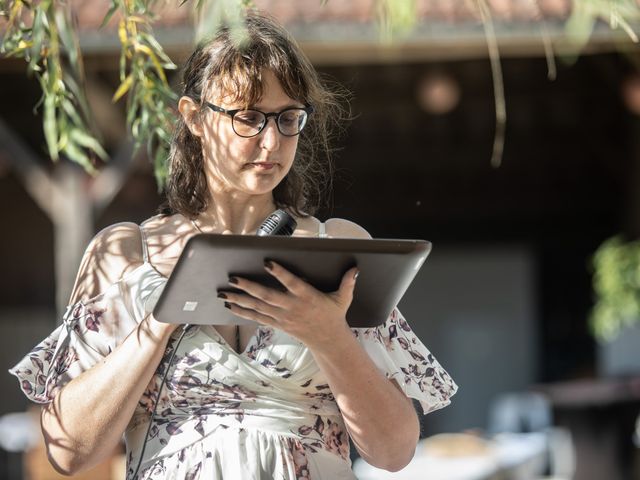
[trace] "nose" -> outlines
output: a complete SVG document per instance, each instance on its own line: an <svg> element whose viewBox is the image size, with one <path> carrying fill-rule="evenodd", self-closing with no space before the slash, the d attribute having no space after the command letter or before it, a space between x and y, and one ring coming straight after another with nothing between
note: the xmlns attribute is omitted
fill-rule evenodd
<svg viewBox="0 0 640 480"><path fill-rule="evenodd" d="M260 146L268 151L276 151L279 147L280 137L280 133L278 129L277 124L276 118L272 117L267 119L267 122L263 130L260 135Z"/></svg>

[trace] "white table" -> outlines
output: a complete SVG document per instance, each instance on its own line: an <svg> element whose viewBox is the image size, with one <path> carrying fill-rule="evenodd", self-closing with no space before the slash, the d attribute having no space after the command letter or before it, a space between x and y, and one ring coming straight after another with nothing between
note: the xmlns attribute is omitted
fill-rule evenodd
<svg viewBox="0 0 640 480"><path fill-rule="evenodd" d="M546 433L531 433L529 434L501 434L488 441L489 448L485 454L458 456L444 456L431 454L423 441L419 442L414 458L405 468L398 472L391 473L371 466L361 459L356 460L353 467L355 475L361 480L483 480L495 478L515 480L528 480L541 477L545 472L547 461L548 445Z"/></svg>

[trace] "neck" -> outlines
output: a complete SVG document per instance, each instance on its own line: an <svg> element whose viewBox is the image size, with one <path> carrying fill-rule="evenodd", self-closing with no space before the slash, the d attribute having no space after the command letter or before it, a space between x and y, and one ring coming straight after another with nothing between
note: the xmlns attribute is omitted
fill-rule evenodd
<svg viewBox="0 0 640 480"><path fill-rule="evenodd" d="M200 213L196 219L198 228L207 233L250 234L254 234L262 223L276 208L272 195L271 193L260 196L237 196L231 197L227 196L211 195L211 205L204 211Z"/></svg>

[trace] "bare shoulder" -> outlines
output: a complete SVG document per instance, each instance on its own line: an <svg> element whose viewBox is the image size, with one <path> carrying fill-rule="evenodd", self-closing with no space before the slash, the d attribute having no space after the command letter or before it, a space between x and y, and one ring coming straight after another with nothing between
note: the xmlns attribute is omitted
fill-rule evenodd
<svg viewBox="0 0 640 480"><path fill-rule="evenodd" d="M302 217L296 216L295 217L297 224L294 236L313 237L317 236L319 224L320 223L318 219L310 215Z"/></svg>
<svg viewBox="0 0 640 480"><path fill-rule="evenodd" d="M372 238L370 234L363 227L352 221L340 218L331 218L326 221L326 232L329 237L338 238L359 238L368 239Z"/></svg>
<svg viewBox="0 0 640 480"><path fill-rule="evenodd" d="M172 214L170 215L158 214L144 221L140 227L144 232L144 234L149 243L155 243L159 241L171 241L176 237L181 237L187 234L194 233L195 229L192 222L187 218L180 214Z"/></svg>
<svg viewBox="0 0 640 480"><path fill-rule="evenodd" d="M196 228L190 220L181 214L173 214L171 215L157 215L147 220L141 225L148 250L149 259L154 268L167 277L171 272L188 239L197 232Z"/></svg>
<svg viewBox="0 0 640 480"><path fill-rule="evenodd" d="M116 267L121 266L124 270L132 263L141 263L143 258L142 238L140 228L137 224L130 222L122 222L107 227L97 233L88 246L85 256L90 256L93 261L98 264L95 266L104 267L109 266L112 271L117 275L121 273Z"/></svg>
<svg viewBox="0 0 640 480"><path fill-rule="evenodd" d="M329 237L340 238L371 238L371 235L363 228L356 223L342 218L330 218L325 223L325 231ZM319 230L322 222L312 215L302 217L296 217L298 224L296 230L296 235L314 237L318 236Z"/></svg>
<svg viewBox="0 0 640 480"><path fill-rule="evenodd" d="M174 229L176 225L182 225L187 221L183 216L178 214L166 215L159 214L151 217L142 223L141 227L145 232L146 235L152 235L159 234Z"/></svg>
<svg viewBox="0 0 640 480"><path fill-rule="evenodd" d="M90 242L83 256L74 287L71 301L74 303L81 299L89 299L99 294L131 270L143 262L142 241L139 225L129 222L123 222L109 226L98 232Z"/></svg>

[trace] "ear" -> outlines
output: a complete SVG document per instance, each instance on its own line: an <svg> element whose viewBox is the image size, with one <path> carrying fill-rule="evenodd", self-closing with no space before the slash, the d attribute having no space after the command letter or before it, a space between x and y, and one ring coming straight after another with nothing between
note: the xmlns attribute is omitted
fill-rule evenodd
<svg viewBox="0 0 640 480"><path fill-rule="evenodd" d="M199 113L200 108L190 97L182 96L179 100L178 105L178 109L191 133L200 138L203 134L203 129L200 122Z"/></svg>

